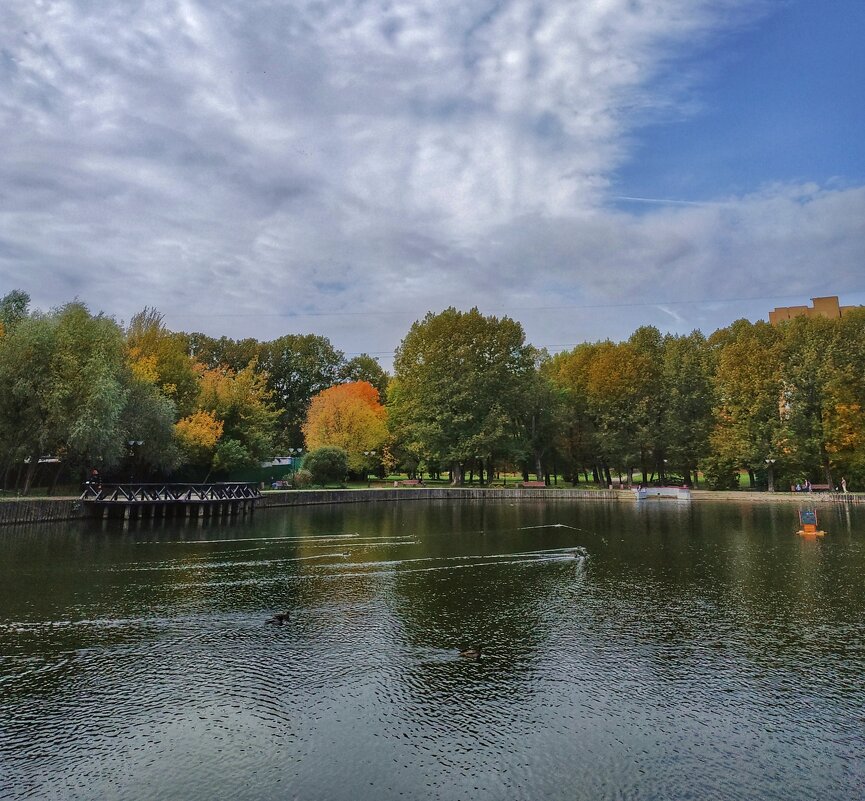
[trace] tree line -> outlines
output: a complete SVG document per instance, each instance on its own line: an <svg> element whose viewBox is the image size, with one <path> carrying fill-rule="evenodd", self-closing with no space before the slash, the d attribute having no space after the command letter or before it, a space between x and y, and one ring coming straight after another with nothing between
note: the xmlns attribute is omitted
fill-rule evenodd
<svg viewBox="0 0 865 801"><path fill-rule="evenodd" d="M0 456L4 487L27 491L47 455L71 475L97 464L104 473L126 471L133 462L139 473L179 479L221 477L297 448L340 447L350 473L401 471L437 477L446 473L452 483L490 482L504 469L538 477L562 476L571 483L699 482L718 489L736 487L743 472L753 486L784 487L806 479L835 486L843 475L852 486L865 480L865 310L854 310L837 320L803 316L778 325L740 320L711 334L663 335L654 327L640 327L625 340L586 343L554 356L529 344L519 321L449 308L412 324L396 351L392 376L367 354L348 359L323 336L291 334L266 342L169 331L157 310L145 309L124 326L76 301L46 313L31 310L27 294L15 290L0 300Z"/></svg>

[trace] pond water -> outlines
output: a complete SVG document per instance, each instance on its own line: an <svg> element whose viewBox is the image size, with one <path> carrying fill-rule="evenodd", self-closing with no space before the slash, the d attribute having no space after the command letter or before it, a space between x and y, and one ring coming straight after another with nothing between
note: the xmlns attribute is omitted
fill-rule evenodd
<svg viewBox="0 0 865 801"><path fill-rule="evenodd" d="M0 529L0 799L400 799L823 799L853 799L865 796L865 509L821 510L822 541L799 538L795 507L762 505L540 501L443 503L419 501L259 511L253 518L200 525L87 523ZM288 610L285 626L264 625L268 616ZM458 656L469 646L483 649L478 662Z"/></svg>

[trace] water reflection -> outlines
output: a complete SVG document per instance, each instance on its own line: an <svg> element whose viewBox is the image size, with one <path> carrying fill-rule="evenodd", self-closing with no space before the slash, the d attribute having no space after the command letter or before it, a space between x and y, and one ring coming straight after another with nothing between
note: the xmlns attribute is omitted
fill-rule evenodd
<svg viewBox="0 0 865 801"><path fill-rule="evenodd" d="M0 530L0 795L4 798L401 798L852 798L861 795L863 736L865 514L843 507L822 513L823 541L801 540L792 509L765 505L502 503L317 506L189 527L160 522L126 527L83 524ZM284 627L266 626L267 617L286 608L292 612ZM458 658L461 648L482 646L479 662Z"/></svg>

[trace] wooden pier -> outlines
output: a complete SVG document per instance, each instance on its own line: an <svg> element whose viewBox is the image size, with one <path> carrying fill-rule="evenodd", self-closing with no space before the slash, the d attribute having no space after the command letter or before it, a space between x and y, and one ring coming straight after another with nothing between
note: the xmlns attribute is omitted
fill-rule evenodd
<svg viewBox="0 0 865 801"><path fill-rule="evenodd" d="M80 498L88 514L93 517L130 519L174 517L200 518L245 515L252 513L261 494L257 484L245 482L226 482L205 484L106 484L99 486L88 485Z"/></svg>

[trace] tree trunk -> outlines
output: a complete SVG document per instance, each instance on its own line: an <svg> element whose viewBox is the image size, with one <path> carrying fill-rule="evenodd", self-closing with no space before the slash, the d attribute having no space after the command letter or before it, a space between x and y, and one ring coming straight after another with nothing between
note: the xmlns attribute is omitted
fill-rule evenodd
<svg viewBox="0 0 865 801"><path fill-rule="evenodd" d="M540 481L544 479L543 471L543 467L541 458L541 454L536 452L534 455L535 461L535 472L537 480Z"/></svg>
<svg viewBox="0 0 865 801"><path fill-rule="evenodd" d="M461 486L463 482L462 465L458 462L453 462L451 468L451 486Z"/></svg>
<svg viewBox="0 0 865 801"><path fill-rule="evenodd" d="M756 482L755 475L753 469L749 467L748 469L749 481L749 485L752 490L756 486Z"/></svg>
<svg viewBox="0 0 865 801"><path fill-rule="evenodd" d="M62 461L58 463L57 471L55 471L50 485L48 491L48 495L53 495L60 475L65 465L64 465Z"/></svg>
<svg viewBox="0 0 865 801"><path fill-rule="evenodd" d="M821 443L820 450L823 470L825 481L829 486L830 490L834 489L834 484L829 459L823 443Z"/></svg>
<svg viewBox="0 0 865 801"><path fill-rule="evenodd" d="M29 464L27 466L22 494L26 496L29 492L32 480L38 465L39 455L31 455Z"/></svg>

